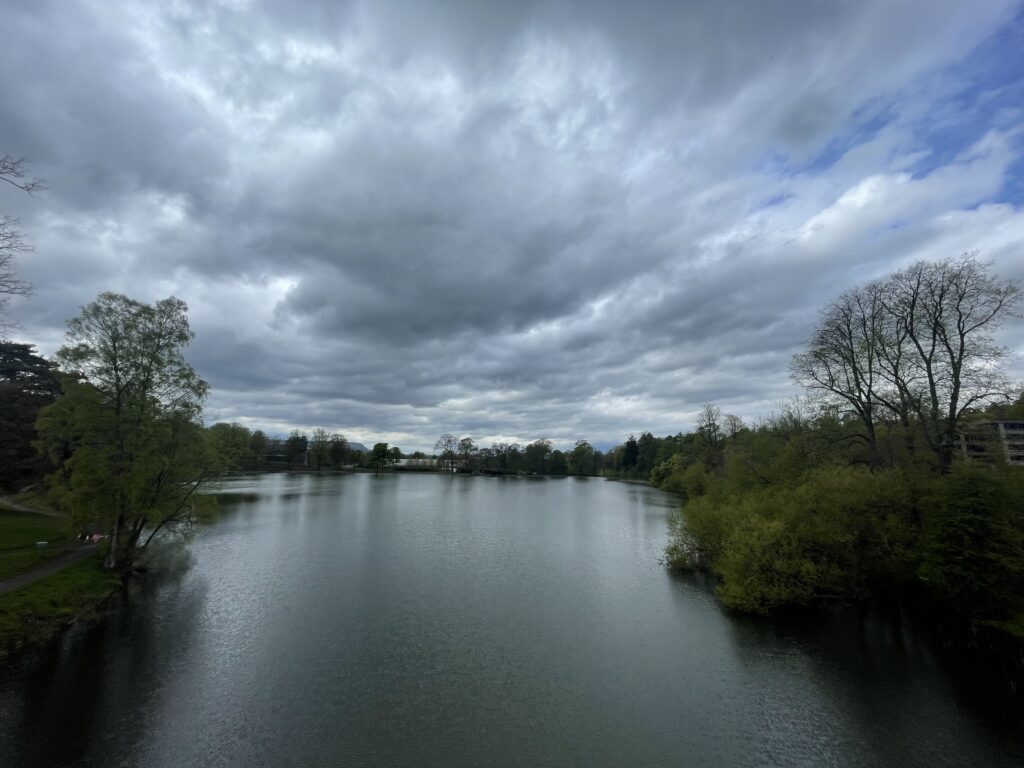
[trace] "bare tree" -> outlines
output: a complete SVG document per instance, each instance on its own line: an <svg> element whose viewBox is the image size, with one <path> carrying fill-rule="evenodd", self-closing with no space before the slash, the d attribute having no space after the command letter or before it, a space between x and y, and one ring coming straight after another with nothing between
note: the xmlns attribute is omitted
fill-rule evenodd
<svg viewBox="0 0 1024 768"><path fill-rule="evenodd" d="M882 289L878 283L847 290L823 310L821 321L810 338L808 351L794 356L790 366L793 379L818 395L819 405L836 406L853 414L863 427L863 434L858 435L867 445L869 464L877 465L878 455L876 424L884 397L879 390L884 383L879 367L879 339L883 337L885 316L882 310Z"/></svg>
<svg viewBox="0 0 1024 768"><path fill-rule="evenodd" d="M955 451L961 417L972 407L1007 400L1011 395L1009 383L999 366L1008 351L996 343L992 334L1007 317L1013 316L1022 291L1016 283L995 278L973 252L954 259L916 263L882 281L851 289L827 306L805 352L795 356L790 366L794 379L816 394L818 405L831 408L838 405L856 416L862 426L872 465L879 461L876 429L881 419L892 419L902 424L908 450L912 452L919 434L943 470L949 468Z"/></svg>
<svg viewBox="0 0 1024 768"><path fill-rule="evenodd" d="M3 330L2 320L11 297L15 295L27 295L31 293L31 284L18 278L15 267L18 255L33 250L23 241L18 219L7 215L0 215L0 331ZM41 180L26 176L27 161L23 158L17 159L5 154L0 160L0 180L30 194L46 188Z"/></svg>
<svg viewBox="0 0 1024 768"><path fill-rule="evenodd" d="M26 173L27 158L15 158L9 155L4 155L0 160L0 180L5 182L29 194L46 189L45 182L41 179L29 177Z"/></svg>
<svg viewBox="0 0 1024 768"><path fill-rule="evenodd" d="M726 414L724 418L725 430L726 433L730 438L734 437L747 427L746 426L742 418L734 414Z"/></svg>
<svg viewBox="0 0 1024 768"><path fill-rule="evenodd" d="M18 226L18 220L10 216L2 215L0 219L0 308L5 307L11 295L26 295L30 293L31 287L28 283L17 278L15 267L16 255L33 250L22 239Z"/></svg>
<svg viewBox="0 0 1024 768"><path fill-rule="evenodd" d="M1014 316L1021 294L1020 286L1013 281L1001 281L989 273L989 265L980 262L976 252L932 263L921 261L893 275L888 284L887 308L891 325L904 340L908 351L907 362L894 382L902 398L909 404L927 444L935 454L942 469L948 468L954 454L961 417L971 407L1009 400L1012 396L1011 385L999 366L1009 351L994 341L993 333L1009 316Z"/></svg>
<svg viewBox="0 0 1024 768"><path fill-rule="evenodd" d="M445 433L440 437L435 445L435 451L439 456L442 461L442 466L450 470L454 465L454 459L459 446L459 440L453 435L449 433Z"/></svg>
<svg viewBox="0 0 1024 768"><path fill-rule="evenodd" d="M696 423L696 430L712 448L717 448L724 438L722 427L722 423L723 417L720 408L711 404L706 404L703 407Z"/></svg>

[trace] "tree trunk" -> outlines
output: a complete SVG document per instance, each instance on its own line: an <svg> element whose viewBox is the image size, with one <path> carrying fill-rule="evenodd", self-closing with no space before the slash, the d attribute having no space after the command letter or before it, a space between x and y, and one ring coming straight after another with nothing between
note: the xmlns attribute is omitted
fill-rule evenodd
<svg viewBox="0 0 1024 768"><path fill-rule="evenodd" d="M873 470L877 469L881 464L879 457L879 453L877 435L873 424L868 433L869 468Z"/></svg>
<svg viewBox="0 0 1024 768"><path fill-rule="evenodd" d="M131 533L125 548L125 560L130 563L133 559L137 544L147 521L145 516L141 516L133 523Z"/></svg>
<svg viewBox="0 0 1024 768"><path fill-rule="evenodd" d="M119 514L116 520L110 536L109 548L104 563L105 569L114 569L118 567L119 563L119 545L121 528L123 527L123 515Z"/></svg>

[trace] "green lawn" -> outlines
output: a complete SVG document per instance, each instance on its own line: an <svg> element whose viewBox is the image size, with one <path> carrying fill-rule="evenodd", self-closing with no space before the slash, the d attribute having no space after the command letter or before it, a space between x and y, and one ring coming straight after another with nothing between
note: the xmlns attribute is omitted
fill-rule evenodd
<svg viewBox="0 0 1024 768"><path fill-rule="evenodd" d="M68 539L70 535L70 520L63 518L28 512L14 511L0 504L0 551L29 546L33 546L38 541L54 541Z"/></svg>
<svg viewBox="0 0 1024 768"><path fill-rule="evenodd" d="M13 575L59 554L65 546L72 543L70 520L34 513L15 511L0 505L0 579ZM51 542L46 549L36 549L35 544L39 541Z"/></svg>
<svg viewBox="0 0 1024 768"><path fill-rule="evenodd" d="M103 569L98 551L95 555L21 589L0 596L0 663L5 662L11 654L23 647L44 641L51 637L65 624L75 617L88 612L117 588L120 582L119 576Z"/></svg>
<svg viewBox="0 0 1024 768"><path fill-rule="evenodd" d="M9 551L0 551L0 579L5 579L46 561L62 553L64 549L58 544L43 550L38 550L34 548Z"/></svg>

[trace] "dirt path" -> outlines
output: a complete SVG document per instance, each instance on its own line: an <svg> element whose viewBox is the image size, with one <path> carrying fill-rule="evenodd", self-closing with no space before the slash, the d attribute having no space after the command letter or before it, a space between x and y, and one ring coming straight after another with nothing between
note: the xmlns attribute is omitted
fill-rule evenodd
<svg viewBox="0 0 1024 768"><path fill-rule="evenodd" d="M97 546L94 542L87 544L82 544L32 568L0 581L0 595L13 591L59 571L88 557L96 551Z"/></svg>

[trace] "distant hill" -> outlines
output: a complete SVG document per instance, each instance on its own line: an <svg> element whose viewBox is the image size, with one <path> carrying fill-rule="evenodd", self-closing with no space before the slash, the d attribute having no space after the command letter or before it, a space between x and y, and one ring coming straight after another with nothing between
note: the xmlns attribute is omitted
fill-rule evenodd
<svg viewBox="0 0 1024 768"><path fill-rule="evenodd" d="M362 443L347 441L347 445L350 450L364 452L369 452L369 449L364 445Z"/></svg>

